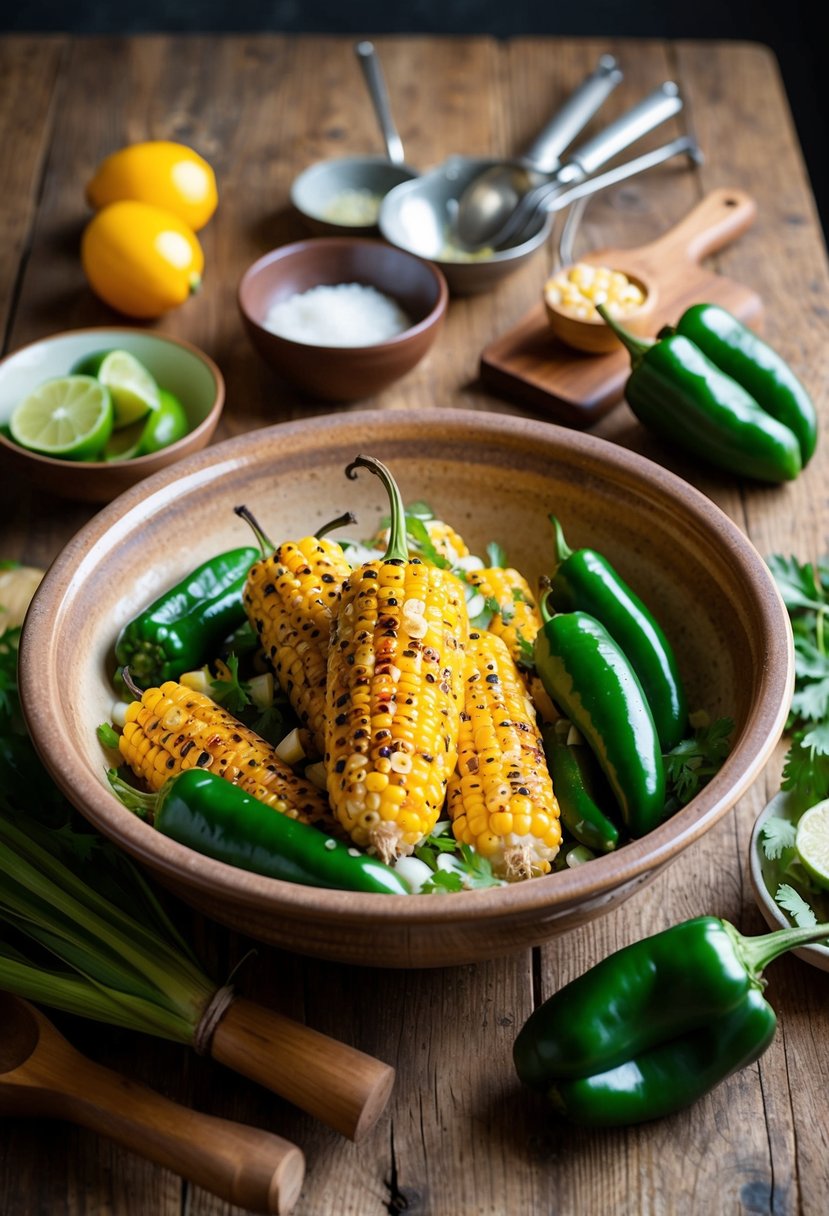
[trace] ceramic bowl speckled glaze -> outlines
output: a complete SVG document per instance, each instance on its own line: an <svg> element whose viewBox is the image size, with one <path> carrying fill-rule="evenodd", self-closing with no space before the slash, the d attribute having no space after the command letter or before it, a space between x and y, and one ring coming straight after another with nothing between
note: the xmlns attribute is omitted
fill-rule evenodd
<svg viewBox="0 0 829 1216"><path fill-rule="evenodd" d="M61 460L25 450L0 432L0 461L12 474L44 491L77 500L105 504L144 478L204 447L212 436L221 416L225 397L224 378L215 363L206 354L181 339L137 328L107 327L69 331L43 338L17 350L0 361L0 425L7 423L18 402L46 380L68 374L71 367L82 357L108 349L125 349L145 365L160 385L181 400L191 426L186 436L158 452L128 460L109 462L80 462Z"/></svg>
<svg viewBox="0 0 829 1216"><path fill-rule="evenodd" d="M311 397L329 401L349 401L372 396L410 371L427 353L440 332L447 307L448 289L442 273L430 263L376 240L361 238L321 237L281 247L263 256L246 271L238 287L238 303L245 327L255 349L282 376ZM395 300L412 323L405 331L382 342L361 346L330 346L295 341L270 332L265 323L271 306L316 287L350 283L366 285Z"/></svg>
<svg viewBox="0 0 829 1216"><path fill-rule="evenodd" d="M57 783L92 822L184 899L211 917L286 949L351 963L392 967L440 966L486 959L523 948L605 913L642 888L728 811L759 775L783 729L792 688L793 662L788 617L763 561L742 533L710 500L658 465L598 438L525 418L435 408L409 412L357 411L286 423L224 442L135 487L97 515L68 545L48 572L32 604L23 634L20 662L23 705L35 742ZM369 535L387 508L376 477L345 478L344 467L360 452L388 463L407 501L424 499L480 553L491 539L504 543L509 561L534 583L548 565L553 547L547 515L555 510L573 547L589 544L605 553L654 611L674 644L692 708L734 717L733 749L719 773L691 803L650 834L576 869L505 887L434 897L392 897L315 889L260 877L203 857L165 838L124 809L107 787L96 728L111 712L112 645L122 624L193 567L217 552L249 542L249 532L232 508L245 502L272 536L300 538L347 508L357 512L361 534Z"/></svg>

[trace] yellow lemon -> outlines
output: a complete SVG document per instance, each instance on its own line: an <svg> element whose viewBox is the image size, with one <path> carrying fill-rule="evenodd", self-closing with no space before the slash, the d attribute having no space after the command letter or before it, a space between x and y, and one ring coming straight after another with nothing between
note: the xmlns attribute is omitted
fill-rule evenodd
<svg viewBox="0 0 829 1216"><path fill-rule="evenodd" d="M81 258L83 269L92 290L109 305L127 315L138 318L152 318L180 305L200 286L204 262L203 251L193 231L174 214L143 202L126 200L109 204L96 213L84 231L81 244Z"/></svg>
<svg viewBox="0 0 829 1216"><path fill-rule="evenodd" d="M214 171L204 159L187 146L171 141L146 141L129 145L105 158L86 187L87 202L95 209L123 200L141 201L167 210L176 215L194 231L201 229L209 220L216 209L218 198Z"/></svg>

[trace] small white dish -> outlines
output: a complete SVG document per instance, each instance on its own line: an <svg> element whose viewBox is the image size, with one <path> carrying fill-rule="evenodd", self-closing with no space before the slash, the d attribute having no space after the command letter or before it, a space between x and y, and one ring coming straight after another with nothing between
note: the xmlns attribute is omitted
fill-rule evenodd
<svg viewBox="0 0 829 1216"><path fill-rule="evenodd" d="M771 929L794 927L793 923L782 908L775 901L769 884L773 879L772 871L774 864L766 858L760 840L761 830L770 818L781 818L791 821L805 809L802 802L792 791L781 791L768 803L757 819L752 833L749 851L750 874L756 900L764 918ZM829 947L821 945L810 945L791 951L794 955L803 961L824 971L829 971Z"/></svg>

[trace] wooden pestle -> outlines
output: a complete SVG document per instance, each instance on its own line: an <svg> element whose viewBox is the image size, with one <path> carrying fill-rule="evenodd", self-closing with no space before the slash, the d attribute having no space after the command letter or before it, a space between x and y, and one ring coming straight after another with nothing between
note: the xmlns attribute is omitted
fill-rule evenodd
<svg viewBox="0 0 829 1216"><path fill-rule="evenodd" d="M185 1177L228 1202L258 1213L287 1216L297 1202L304 1175L304 1157L299 1147L272 1133L184 1108L144 1086L89 1060L71 1046L40 1011L19 998L0 992L0 1114L44 1115L66 1119L111 1139L142 1156Z"/></svg>

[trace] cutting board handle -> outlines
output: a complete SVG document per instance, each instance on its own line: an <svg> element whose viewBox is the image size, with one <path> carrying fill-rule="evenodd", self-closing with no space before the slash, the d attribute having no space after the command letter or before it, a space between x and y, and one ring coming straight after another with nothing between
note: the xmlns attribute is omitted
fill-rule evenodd
<svg viewBox="0 0 829 1216"><path fill-rule="evenodd" d="M718 251L743 234L754 222L757 212L756 203L750 195L738 188L719 188L710 192L673 227L661 237L638 252L646 250L649 261L656 254L668 264L682 257L698 264L706 257Z"/></svg>

